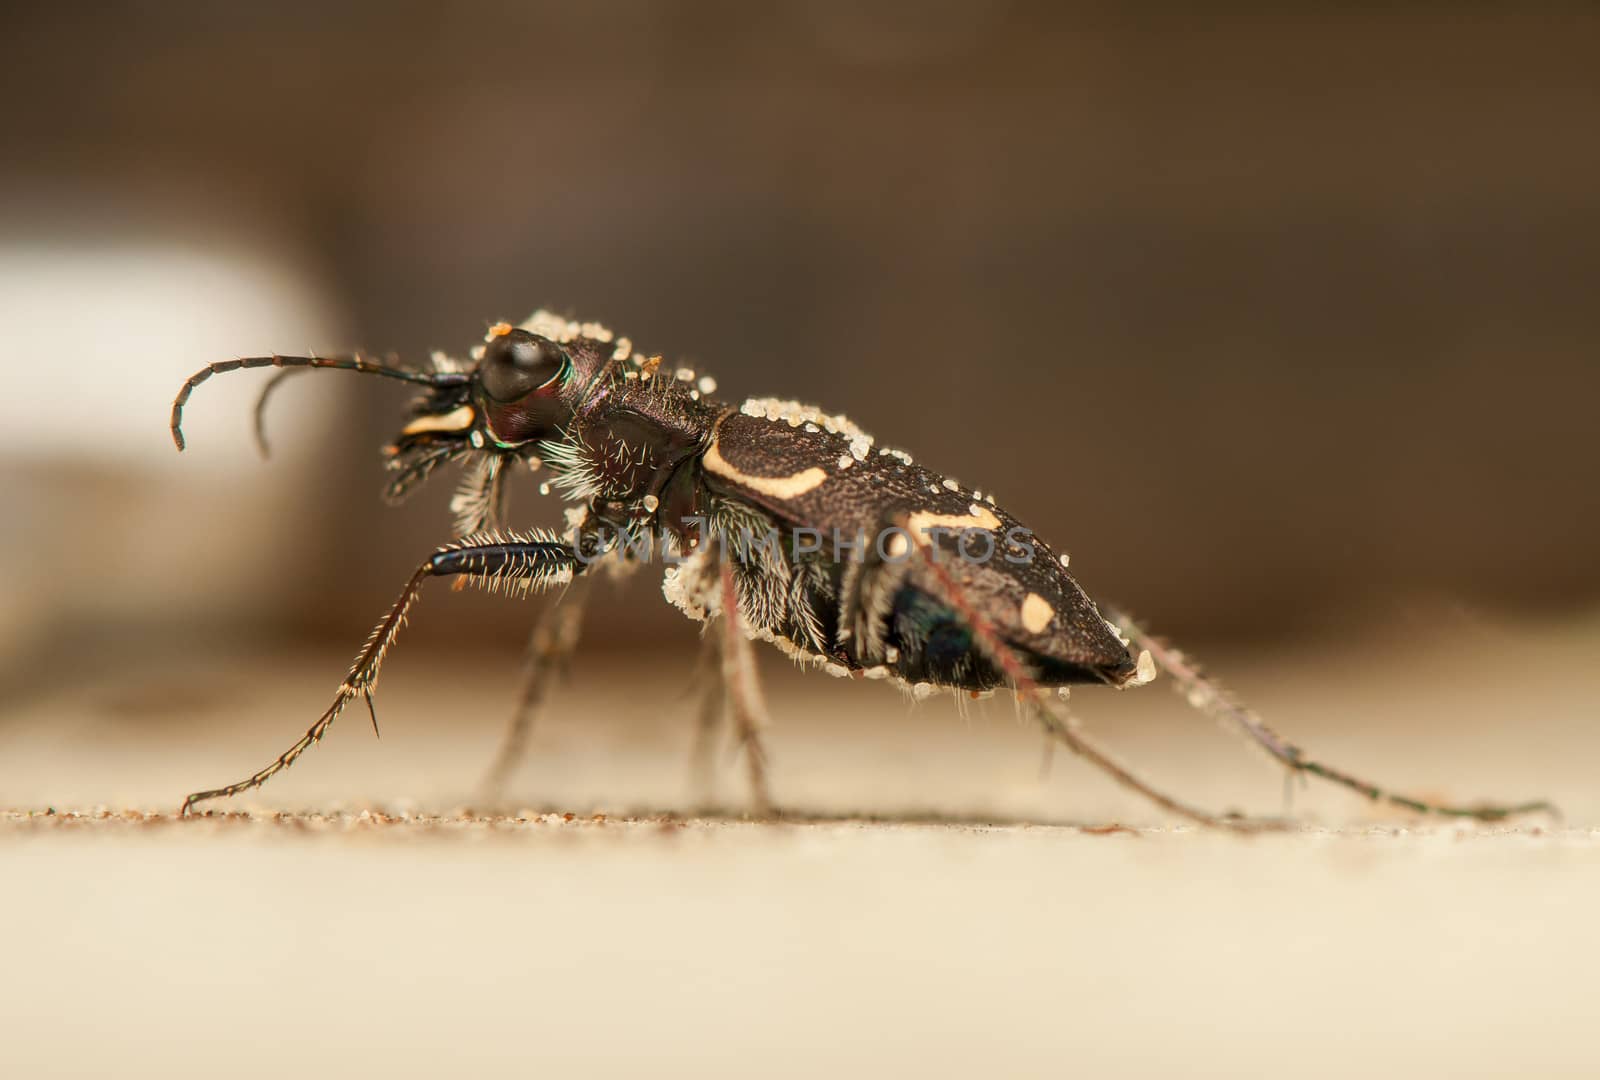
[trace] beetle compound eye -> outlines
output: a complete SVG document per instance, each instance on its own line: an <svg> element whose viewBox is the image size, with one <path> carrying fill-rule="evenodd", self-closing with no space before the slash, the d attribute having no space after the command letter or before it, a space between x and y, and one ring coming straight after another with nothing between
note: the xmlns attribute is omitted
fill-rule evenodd
<svg viewBox="0 0 1600 1080"><path fill-rule="evenodd" d="M486 395L494 401L508 403L520 400L532 392L549 385L562 375L568 364L568 359L561 347L548 339L514 328L495 337L487 344L479 372L482 387Z"/></svg>

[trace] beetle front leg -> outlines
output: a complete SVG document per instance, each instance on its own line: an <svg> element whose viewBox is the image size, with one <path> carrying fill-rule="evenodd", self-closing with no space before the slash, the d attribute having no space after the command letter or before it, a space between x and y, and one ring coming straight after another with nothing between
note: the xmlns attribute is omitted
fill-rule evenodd
<svg viewBox="0 0 1600 1080"><path fill-rule="evenodd" d="M383 659L394 642L423 585L429 578L453 576L492 591L530 592L569 582L585 565L573 548L549 534L537 533L524 536L515 534L485 534L440 548L415 571L396 602L371 633L341 685L332 704L295 744L264 768L244 780L219 788L189 794L179 812L187 817L197 803L232 796L257 787L293 763L313 745L321 741L333 723L351 701L360 696L373 711L373 693Z"/></svg>

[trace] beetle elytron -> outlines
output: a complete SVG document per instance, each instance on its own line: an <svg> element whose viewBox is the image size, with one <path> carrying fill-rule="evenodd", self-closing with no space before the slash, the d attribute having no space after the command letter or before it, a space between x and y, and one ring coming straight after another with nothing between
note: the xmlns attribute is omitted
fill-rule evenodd
<svg viewBox="0 0 1600 1080"><path fill-rule="evenodd" d="M435 576L524 596L587 578L599 568L639 562L658 537L666 558L662 593L689 618L706 623L719 652L721 677L701 721L730 712L742 741L757 809L770 808L759 738L765 716L748 642L760 639L834 674L887 680L922 698L937 690L977 693L1008 687L1055 738L1134 790L1183 817L1242 830L1275 827L1275 822L1216 817L1166 796L1130 773L1081 733L1052 691L1081 683L1139 685L1164 670L1195 705L1230 721L1287 767L1412 810L1490 820L1550 808L1543 802L1454 806L1399 796L1306 757L1203 677L1185 658L1119 615L1106 618L1053 555L992 498L918 466L902 451L882 447L848 420L793 402L756 398L734 406L715 397L715 381L664 364L597 324L572 322L541 310L520 326L497 323L465 362L437 354L426 372L361 357L254 357L210 364L186 381L173 404L170 429L180 451L182 409L194 388L215 373L257 367L343 369L411 382L425 388L388 453L391 498L399 499L446 461L464 465L464 481L453 502L457 536L423 561L358 655L331 705L289 750L244 781L189 795L182 808L256 788L318 742L350 701L362 697L370 710L379 669L424 582ZM575 601L547 608L535 629L529 683L495 770L500 777L515 762L548 673L576 643L581 606ZM565 532L509 530L503 518L505 480L515 465L550 476L542 491L556 490L569 505Z"/></svg>

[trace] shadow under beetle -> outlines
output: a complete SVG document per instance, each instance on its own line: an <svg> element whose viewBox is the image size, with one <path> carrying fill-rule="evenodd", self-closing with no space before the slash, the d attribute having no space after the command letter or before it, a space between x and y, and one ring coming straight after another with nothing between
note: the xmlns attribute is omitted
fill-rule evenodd
<svg viewBox="0 0 1600 1080"><path fill-rule="evenodd" d="M435 353L431 371L416 371L362 357L255 357L213 363L186 380L173 405L170 430L180 451L182 410L194 388L215 373L265 366L284 369L264 388L256 411L257 435L263 447L262 406L280 379L304 367L349 370L410 382L424 388L388 454L390 499L399 500L446 461L464 465L463 483L452 501L457 536L425 559L362 647L330 706L292 747L245 780L187 796L181 810L258 787L322 739L346 705L361 697L377 724L372 698L381 665L425 582L437 576L519 596L582 583L597 573L660 557L665 599L707 628L706 664L718 671L701 710L700 744L727 712L741 742L757 811L771 810L760 735L766 718L749 642L759 639L835 675L890 681L920 699L940 690L975 694L1009 688L1051 737L1166 810L1204 824L1244 831L1283 827L1278 821L1214 815L1161 793L1125 768L1079 730L1060 698L1072 684L1140 685L1165 672L1194 706L1230 722L1290 770L1323 777L1368 797L1419 812L1489 820L1552 809L1547 803L1450 805L1400 795L1308 758L1206 678L1190 660L1114 611L1103 615L1051 550L987 495L920 467L903 451L885 448L847 419L789 401L750 399L736 406L715 397L715 380L664 364L598 324L571 322L541 310L520 326L496 323L466 362ZM518 761L548 678L576 645L582 613L582 589L546 609L535 626L523 699L490 775L497 785ZM557 491L568 504L565 532L509 529L504 523L505 481L517 466L548 475L541 492Z"/></svg>

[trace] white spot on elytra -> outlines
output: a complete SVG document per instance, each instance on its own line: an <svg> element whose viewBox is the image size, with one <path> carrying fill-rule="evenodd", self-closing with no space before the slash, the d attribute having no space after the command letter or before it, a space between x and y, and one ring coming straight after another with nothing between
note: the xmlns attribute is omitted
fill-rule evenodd
<svg viewBox="0 0 1600 1080"><path fill-rule="evenodd" d="M654 513L659 507L659 498L652 494L644 497L642 501L642 505L647 512Z"/></svg>
<svg viewBox="0 0 1600 1080"><path fill-rule="evenodd" d="M1030 592L1022 602L1020 610L1021 619L1024 629L1031 634L1040 634L1048 627L1055 614L1054 609L1048 601L1036 593Z"/></svg>
<svg viewBox="0 0 1600 1080"><path fill-rule="evenodd" d="M974 504L969 509L969 516L941 514L930 511L918 511L908 516L906 528L914 536L919 537L919 543L932 539L929 530L936 527L960 530L974 528L990 530L998 530L1001 525L1000 520L988 509Z"/></svg>
<svg viewBox="0 0 1600 1080"><path fill-rule="evenodd" d="M741 404L740 411L745 415L796 426L809 422L818 425L822 430L849 439L848 451L856 461L864 461L875 440L845 416L826 414L816 407L790 400L771 398L751 398Z"/></svg>
<svg viewBox="0 0 1600 1080"><path fill-rule="evenodd" d="M715 393L717 386L716 380L708 375L700 377L697 384L698 389L702 394L709 395Z"/></svg>

